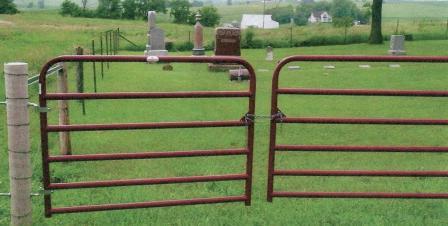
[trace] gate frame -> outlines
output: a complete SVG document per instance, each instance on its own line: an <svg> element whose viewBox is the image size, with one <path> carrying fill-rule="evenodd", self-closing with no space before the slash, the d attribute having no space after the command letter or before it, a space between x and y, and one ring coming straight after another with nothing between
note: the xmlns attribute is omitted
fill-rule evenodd
<svg viewBox="0 0 448 226"><path fill-rule="evenodd" d="M272 83L270 137L268 167L267 201L272 202L274 197L317 198L411 198L434 199L448 199L448 193L426 193L372 192L306 192L274 191L274 176L359 176L382 177L448 177L448 171L386 171L364 170L275 170L275 151L324 152L407 152L448 153L448 147L382 146L349 146L327 145L276 145L276 131L278 123L299 123L322 124L369 124L392 125L448 125L448 120L424 119L357 118L329 118L288 117L283 114L278 107L278 98L279 94L288 95L315 95L354 96L389 96L448 97L448 91L410 90L379 90L357 89L327 89L305 88L279 88L279 78L281 70L287 63L300 61L329 62L402 62L429 63L448 63L448 57L440 56L354 56L332 55L305 55L301 56L292 56L285 58L278 62L273 75Z"/></svg>
<svg viewBox="0 0 448 226"><path fill-rule="evenodd" d="M234 202L245 202L246 207L251 204L252 175L254 138L254 122L244 117L238 120L216 121L186 121L147 123L86 124L70 125L48 125L47 112L41 110L40 115L41 147L42 155L45 217L50 217L54 214L111 210L156 207ZM66 55L53 58L44 65L39 76L39 101L41 109L47 109L47 100L73 100L96 99L149 99L172 98L249 98L247 115L255 115L256 74L252 66L246 61L239 57L217 56L212 57L202 56L134 56ZM119 92L97 93L47 93L46 74L52 65L61 62L119 62L164 63L231 63L241 65L248 69L250 78L249 90L243 91L196 91L174 92ZM247 127L246 148L197 150L185 151L127 153L91 154L50 156L48 146L48 133L55 132L106 130L130 130L176 128L204 128L207 127ZM246 155L246 168L244 174L234 174L197 176L133 179L62 183L50 183L50 163L55 162L88 161L164 158L222 156L229 156L232 155ZM225 196L219 197L153 201L110 204L89 205L52 208L51 191L59 189L91 188L102 187L143 185L205 182L218 181L236 181L245 180L245 194L238 196Z"/></svg>

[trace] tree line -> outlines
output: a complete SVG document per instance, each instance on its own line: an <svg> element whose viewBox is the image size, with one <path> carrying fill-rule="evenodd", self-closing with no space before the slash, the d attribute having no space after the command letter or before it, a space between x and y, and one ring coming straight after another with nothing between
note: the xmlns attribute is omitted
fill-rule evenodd
<svg viewBox="0 0 448 226"><path fill-rule="evenodd" d="M81 6L69 0L64 0L61 6L60 14L66 16L94 18L93 17L113 19L147 19L147 11L155 11L159 13L168 13L168 8L170 8L170 14L173 18L174 23L189 24L194 24L196 19L195 18L197 13L200 13L202 18L201 22L205 26L214 26L219 24L220 16L216 8L212 6L202 6L202 2L194 1L191 3L187 0L174 0L170 1L162 0L99 0L98 5L96 9L90 9L86 8L87 0L83 0ZM203 7L196 11L192 10L192 6Z"/></svg>

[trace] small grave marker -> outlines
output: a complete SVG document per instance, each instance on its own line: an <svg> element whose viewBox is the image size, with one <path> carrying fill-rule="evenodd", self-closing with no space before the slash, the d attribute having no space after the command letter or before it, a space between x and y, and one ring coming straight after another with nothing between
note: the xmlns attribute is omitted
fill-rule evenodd
<svg viewBox="0 0 448 226"><path fill-rule="evenodd" d="M371 68L371 66L369 65L359 65L359 68Z"/></svg>
<svg viewBox="0 0 448 226"><path fill-rule="evenodd" d="M268 46L266 50L266 61L273 61L274 57L273 48L270 46Z"/></svg>

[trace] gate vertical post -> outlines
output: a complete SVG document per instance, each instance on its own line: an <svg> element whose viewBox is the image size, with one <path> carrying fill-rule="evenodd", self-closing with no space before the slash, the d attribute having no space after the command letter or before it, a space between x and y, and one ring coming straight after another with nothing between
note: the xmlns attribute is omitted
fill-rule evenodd
<svg viewBox="0 0 448 226"><path fill-rule="evenodd" d="M5 85L7 104L7 116L8 138L10 186L11 202L10 214L11 216L11 225L32 225L31 187L31 180L32 174L30 152L29 127L28 98L28 88L27 84L28 74L28 63L14 62L16 63L4 63Z"/></svg>
<svg viewBox="0 0 448 226"><path fill-rule="evenodd" d="M268 170L267 193L267 201L272 202L272 198L274 187L274 177L275 155L276 136L277 124L275 116L278 112L278 96L277 92L278 86L278 79L279 75L282 65L278 65L274 72L272 84L271 99L271 111L270 134L269 152L268 161Z"/></svg>
<svg viewBox="0 0 448 226"><path fill-rule="evenodd" d="M57 81L58 92L61 93L67 93L68 91L67 68L66 64L62 64L62 70L61 68L58 72ZM72 154L71 150L71 146L70 133L68 132L60 132L59 135L59 141L60 151L62 155L70 155ZM58 101L59 113L59 124L62 125L70 125L69 114L68 100L60 100Z"/></svg>

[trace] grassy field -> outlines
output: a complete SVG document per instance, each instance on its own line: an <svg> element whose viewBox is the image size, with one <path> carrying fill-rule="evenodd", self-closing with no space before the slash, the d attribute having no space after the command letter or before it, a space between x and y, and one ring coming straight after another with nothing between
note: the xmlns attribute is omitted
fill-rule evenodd
<svg viewBox="0 0 448 226"><path fill-rule="evenodd" d="M266 225L447 225L448 202L437 200L277 199L271 204L265 201L268 142L268 120L259 120L256 125L256 137L254 169L253 204L248 208L241 204L227 204L146 209L62 215L44 219L42 197L33 197L33 217L36 225ZM80 43L85 45L101 31L118 26L129 36L143 42L145 26L144 21L116 21L93 19L63 18L52 12L29 12L16 16L0 16L0 28L0 58L2 62L21 60L30 62L33 74L43 62L54 56L69 52ZM387 63L374 63L370 69L362 69L355 63L335 63L336 70L323 70L324 63L293 63L302 67L300 71L283 71L280 85L290 87L305 87L445 90L447 65L423 64L401 64L401 68L389 68ZM79 102L70 102L71 123L93 123L234 119L239 119L246 112L245 101L208 99L192 100L87 101L87 116L82 116ZM244 143L244 131L239 129L174 129L152 131L102 132L72 133L73 153L98 153L181 150L241 147ZM243 172L244 158L219 157L194 159L118 161L62 164L52 165L52 180L57 181L76 181L129 178L222 174ZM328 116L446 118L448 102L444 98L358 97L296 97L288 96L280 99L281 110L288 116ZM285 125L279 128L278 143L287 144L431 145L447 146L448 129L435 126L361 126ZM208 73L205 65L175 64L173 72L162 72L161 65L113 63L98 87L101 92L122 91L221 90L241 90L247 88L247 83L230 83L225 73ZM447 170L447 154L392 154L298 153L278 156L277 167L281 169L348 169ZM236 182L221 182L184 185L140 186L122 188L58 191L53 194L55 206L109 203L243 194L243 184ZM303 178L277 179L276 189L303 191L379 191L446 192L447 184L444 179L398 178ZM257 115L267 115L269 111L271 77L275 62L264 62L265 50L242 50L243 57L253 64L257 71ZM304 54L385 55L389 46L385 45L356 45L279 49L275 49L275 60L291 55ZM31 110L32 124L33 191L37 191L41 185L41 168L38 115ZM417 41L405 43L409 55L447 55L448 41ZM0 109L0 160L0 192L8 191L5 111ZM174 38L191 28L163 23L162 28L167 28L169 38ZM0 225L8 225L9 203L1 201L0 206ZM86 91L93 91L91 65L86 64ZM50 137L51 154L57 154L57 135L53 133ZM57 110L49 113L51 123L57 123ZM74 90L74 74L72 69L69 74L71 90ZM37 102L36 87L31 87L32 102ZM54 91L54 80L50 79L50 91ZM141 54L141 52L123 52L119 54ZM4 90L3 79L0 79L0 90ZM56 102L50 102L50 107L55 110ZM189 51L175 54L190 55ZM0 101L5 95L0 91Z"/></svg>
<svg viewBox="0 0 448 226"><path fill-rule="evenodd" d="M59 55L63 53L72 53L74 48L79 45L89 49L91 40L95 39L98 47L99 32L120 27L122 34L143 48L146 43L146 34L147 26L145 21L114 20L61 17L56 11L28 11L15 16L0 15L0 57L1 61L25 60L31 64L32 71L36 72L40 65L52 56ZM416 39L438 39L445 37L446 22L441 20L420 19L412 20L402 19L400 23L399 32L413 34ZM342 39L343 31L330 25L315 25L317 26L296 27L292 29L293 42L299 42L317 37L332 39ZM190 39L193 28L187 25L178 25L169 23L167 15L159 17L159 26L165 30L167 39L177 44L185 43ZM289 43L290 29L287 25L277 30L255 30L255 38L262 40L266 43L273 42ZM349 29L348 36L368 37L369 26L357 26ZM385 19L384 30L385 35L394 33L396 26L396 19ZM211 47L214 37L214 28L205 28L205 43ZM241 6L222 7L223 12L227 10L231 11ZM130 44L122 41L122 48L131 48ZM448 5L439 8L448 9Z"/></svg>
<svg viewBox="0 0 448 226"><path fill-rule="evenodd" d="M446 201L420 200L276 199L273 204L265 202L265 190L268 138L268 122L261 120L256 124L256 139L254 169L253 205L247 208L242 204L227 204L208 206L180 207L62 215L47 219L43 218L42 197L34 198L34 221L40 225L148 225L235 225L291 225L295 224L316 225L339 225L344 224L385 225L443 225L448 223L446 216L448 205ZM447 80L445 74L447 65L428 65L402 64L402 68L392 69L386 64L372 64L372 69L360 69L356 63L336 63L336 70L328 71L321 68L325 63L294 63L303 67L301 71L284 71L281 84L290 87L380 88L444 90ZM91 123L195 120L233 119L238 118L246 111L244 101L203 100L104 101L87 101L87 115L82 117L79 103L73 101L70 106L72 123ZM243 131L238 129L182 129L152 131L72 133L74 153L92 153L131 152L149 150L188 150L192 149L241 147L244 143ZM242 172L244 164L243 158L220 157L203 159L117 161L64 164L55 164L52 168L53 181L75 181L130 178L197 175ZM281 108L287 115L302 116L417 117L445 118L447 101L441 98L425 99L421 98L299 97L287 97L280 100ZM130 64L114 63L99 84L99 91L129 91L212 90L239 90L247 88L247 83L229 83L224 73L208 73L205 65L173 64L174 72L162 73L160 65ZM448 133L447 128L432 126L417 127L407 126L388 127L382 126L285 126L279 129L279 143L291 144L430 145L448 145L445 138ZM123 188L58 191L53 194L55 206L152 200L241 194L243 187L240 183L223 182L186 185L141 186ZM368 169L447 170L447 156L440 154L352 154L304 153L278 157L277 168L328 169ZM277 179L278 190L323 191L376 191L441 192L446 191L446 180L440 179L318 178ZM258 69L267 69L271 71L257 73L257 115L268 115L271 74L275 63L263 61L264 50L245 50L242 55ZM276 59L295 54L385 54L386 46L351 45L345 46L286 49L275 49ZM32 113L33 190L39 189L41 175L37 113ZM443 55L447 50L445 41L415 42L408 45L409 55ZM8 202L2 202L0 210L0 224L7 224ZM1 167L1 190L8 190L5 161ZM57 136L53 133L50 139L51 153L57 154ZM90 65L86 65L87 79L86 90L92 91ZM56 123L57 112L50 112L50 123ZM6 159L6 152L1 152L1 159ZM70 76L73 91L74 77ZM54 109L56 103L52 102L50 106ZM0 134L5 134L3 125ZM54 83L50 82L53 91Z"/></svg>

